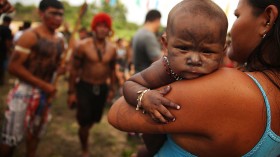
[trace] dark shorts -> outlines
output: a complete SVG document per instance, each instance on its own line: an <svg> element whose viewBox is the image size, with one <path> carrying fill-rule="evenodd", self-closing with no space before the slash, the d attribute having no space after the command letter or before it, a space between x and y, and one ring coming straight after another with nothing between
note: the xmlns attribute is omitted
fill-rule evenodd
<svg viewBox="0 0 280 157"><path fill-rule="evenodd" d="M127 64L125 59L118 59L115 61L117 62L115 63L120 65L120 69L118 69L122 72L124 72L125 68L126 68L126 64Z"/></svg>
<svg viewBox="0 0 280 157"><path fill-rule="evenodd" d="M108 88L107 84L95 85L83 81L79 81L79 83L77 83L77 97L78 101L77 110L77 119L80 126L83 126L92 125L93 123L100 122L103 112L108 94Z"/></svg>

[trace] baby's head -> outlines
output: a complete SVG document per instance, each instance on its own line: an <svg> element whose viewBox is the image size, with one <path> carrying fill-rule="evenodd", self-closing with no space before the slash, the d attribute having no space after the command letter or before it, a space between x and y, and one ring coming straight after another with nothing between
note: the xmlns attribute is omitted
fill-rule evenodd
<svg viewBox="0 0 280 157"><path fill-rule="evenodd" d="M210 0L184 0L176 5L169 13L166 31L166 36L161 37L164 49L169 61L170 67L176 74L185 79L193 79L212 72L218 69L219 65L224 53L227 31L227 27L228 25L226 16L222 9Z"/></svg>

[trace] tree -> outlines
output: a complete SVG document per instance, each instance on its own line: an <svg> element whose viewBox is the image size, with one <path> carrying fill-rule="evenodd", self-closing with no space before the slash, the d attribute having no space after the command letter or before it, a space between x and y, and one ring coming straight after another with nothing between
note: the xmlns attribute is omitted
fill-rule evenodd
<svg viewBox="0 0 280 157"><path fill-rule="evenodd" d="M114 25L115 35L117 37L124 38L128 40L130 40L136 31L139 27L137 24L127 22L126 18L127 8L118 0L116 0L116 2L114 6L111 6L109 2L103 1L101 8L100 6L101 11L104 11L110 14L112 17L114 21Z"/></svg>
<svg viewBox="0 0 280 157"><path fill-rule="evenodd" d="M115 33L115 36L123 38L130 40L134 33L138 28L139 26L136 24L127 22L126 18L127 8L119 1L121 0L116 0L116 4L112 5L107 1L103 0L100 5L96 5L95 3L89 4L86 12L81 22L81 26L85 27L89 29L90 27L91 22L94 15L99 12L105 12L107 13L112 17L113 21L113 29ZM21 4L21 3L18 3L14 4L16 11L16 13L14 19L19 21L28 20L33 22L37 22L40 20L37 14L37 7L33 5L27 6ZM64 8L64 20L69 23L70 27L72 30L77 20L79 11L80 10L80 6L72 6L69 4L67 0L63 0Z"/></svg>
<svg viewBox="0 0 280 157"><path fill-rule="evenodd" d="M14 6L16 11L15 13L15 17L13 17L13 20L18 21L23 21L27 20L32 21L39 21L39 16L37 15L37 11L36 6L32 5L28 6L25 6L20 3L17 2Z"/></svg>

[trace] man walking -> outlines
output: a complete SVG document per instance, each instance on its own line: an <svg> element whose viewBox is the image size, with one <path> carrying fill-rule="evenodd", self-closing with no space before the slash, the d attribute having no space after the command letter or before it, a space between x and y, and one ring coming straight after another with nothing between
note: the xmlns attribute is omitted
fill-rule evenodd
<svg viewBox="0 0 280 157"><path fill-rule="evenodd" d="M101 120L102 115L105 104L108 96L109 88L113 89L115 80L116 79L114 65L115 67L116 55L116 46L107 39L109 36L112 28L112 22L110 16L104 13L99 13L93 17L91 26L94 36L89 38L86 38L79 42L73 57L73 63L70 75L68 104L70 107L77 102L77 112L76 117L79 124L79 130L78 132L82 149L82 157L89 157L88 142L89 132L93 125ZM108 79L110 79L110 83L108 84Z"/></svg>
<svg viewBox="0 0 280 157"><path fill-rule="evenodd" d="M15 85L15 87L11 89L7 100L8 109L5 113L5 119L3 124L3 128L1 136L0 155L2 157L11 157L15 148L26 134L27 145L26 154L27 157L34 157L36 152L40 137L48 120L48 113L49 105L46 100L55 94L56 89L52 83L52 80L55 72L59 67L61 55L64 49L64 43L62 38L57 31L63 21L64 10L61 2L57 0L42 0L39 5L39 15L42 21L43 22L36 27L28 30L23 33L17 42L8 67L9 72L19 78L19 83Z"/></svg>
<svg viewBox="0 0 280 157"><path fill-rule="evenodd" d="M153 62L160 58L161 54L161 50L160 45L155 34L159 30L160 26L161 13L157 10L150 10L146 15L145 22L142 28L139 29L136 33L133 38L132 46L133 50L133 62L135 67L135 71L136 73L141 71L145 69L150 66Z"/></svg>

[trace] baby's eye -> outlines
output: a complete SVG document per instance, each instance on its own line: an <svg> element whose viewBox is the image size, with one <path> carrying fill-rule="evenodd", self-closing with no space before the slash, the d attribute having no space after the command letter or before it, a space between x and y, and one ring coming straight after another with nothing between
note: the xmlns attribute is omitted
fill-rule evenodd
<svg viewBox="0 0 280 157"><path fill-rule="evenodd" d="M176 46L176 48L183 51L187 51L190 50L190 47L186 46Z"/></svg>
<svg viewBox="0 0 280 157"><path fill-rule="evenodd" d="M210 54L215 53L213 51L209 50L203 50L202 52L206 54Z"/></svg>

